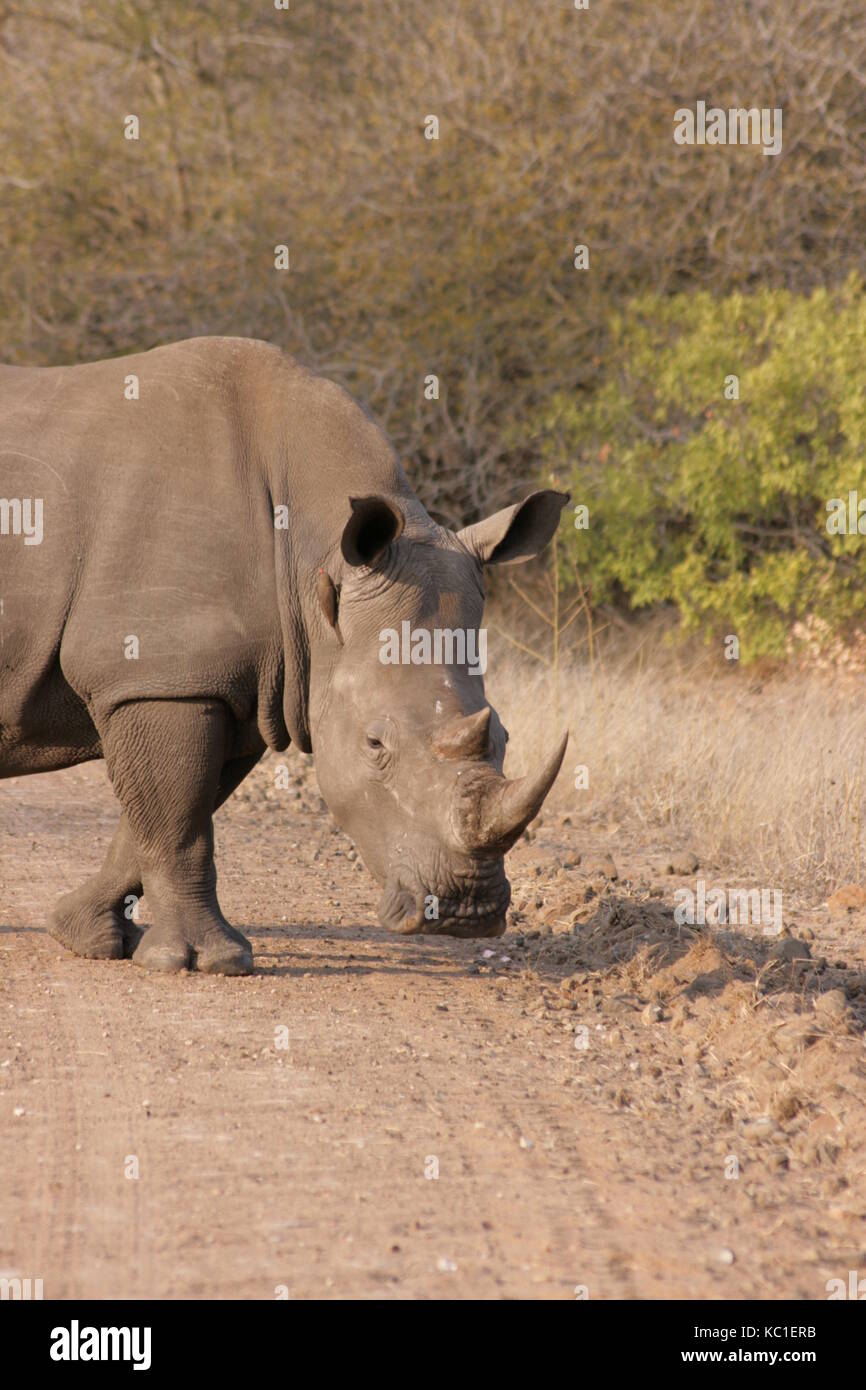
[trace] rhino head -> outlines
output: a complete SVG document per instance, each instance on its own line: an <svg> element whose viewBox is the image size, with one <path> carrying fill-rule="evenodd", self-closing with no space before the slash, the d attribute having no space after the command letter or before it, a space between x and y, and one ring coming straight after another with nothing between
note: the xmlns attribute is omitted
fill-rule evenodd
<svg viewBox="0 0 866 1390"><path fill-rule="evenodd" d="M355 843L367 867L383 888L378 914L383 925L401 933L441 933L459 936L498 936L504 931L510 891L503 857L538 812L559 771L568 737L564 735L537 772L513 781L502 775L507 733L484 694L483 566L528 560L545 547L555 530L568 495L545 490L457 533L438 527L418 505L395 496L354 499L333 565L319 572L317 589L325 639L313 656L310 691L314 718L313 752L320 788L331 813Z"/></svg>

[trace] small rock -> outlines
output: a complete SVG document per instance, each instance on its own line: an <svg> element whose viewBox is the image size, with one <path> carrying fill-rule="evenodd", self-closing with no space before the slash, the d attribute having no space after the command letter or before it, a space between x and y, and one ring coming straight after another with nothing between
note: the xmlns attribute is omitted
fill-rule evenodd
<svg viewBox="0 0 866 1390"><path fill-rule="evenodd" d="M591 875L599 875L615 882L618 878L618 870L614 861L610 855L605 855L587 861L584 867L585 872Z"/></svg>
<svg viewBox="0 0 866 1390"><path fill-rule="evenodd" d="M771 1138L778 1133L778 1127L771 1115L761 1115L745 1123L742 1132L744 1138L757 1142L763 1142Z"/></svg>
<svg viewBox="0 0 866 1390"><path fill-rule="evenodd" d="M841 1126L835 1117L828 1112L824 1112L816 1117L811 1123L807 1131L807 1140L817 1141L840 1132Z"/></svg>
<svg viewBox="0 0 866 1390"><path fill-rule="evenodd" d="M665 1016L662 1005L657 1002L651 1002L645 1006L641 1014L641 1020L643 1024L649 1025L663 1021Z"/></svg>
<svg viewBox="0 0 866 1390"><path fill-rule="evenodd" d="M823 1020L830 1021L839 1021L847 1016L848 1008L845 990L841 988L835 988L819 995L815 1001L815 1011L817 1016Z"/></svg>
<svg viewBox="0 0 866 1390"><path fill-rule="evenodd" d="M722 1247L718 1252L717 1258L722 1264L731 1265L735 1262L735 1256L733 1251L726 1247Z"/></svg>
<svg viewBox="0 0 866 1390"><path fill-rule="evenodd" d="M683 876L689 876L699 868L699 859L692 851L684 851L672 855L668 861L666 868L668 874Z"/></svg>
<svg viewBox="0 0 866 1390"><path fill-rule="evenodd" d="M811 952L807 943L803 940L793 937L788 937L776 941L770 951L771 958L787 962L802 961L811 959Z"/></svg>
<svg viewBox="0 0 866 1390"><path fill-rule="evenodd" d="M846 885L841 888L830 897L827 902L831 915L840 916L857 912L866 911L866 888L859 885Z"/></svg>
<svg viewBox="0 0 866 1390"><path fill-rule="evenodd" d="M793 1091L783 1090L774 1097L771 1107L771 1112L775 1120L781 1124L794 1118L801 1108L801 1103L799 1098Z"/></svg>

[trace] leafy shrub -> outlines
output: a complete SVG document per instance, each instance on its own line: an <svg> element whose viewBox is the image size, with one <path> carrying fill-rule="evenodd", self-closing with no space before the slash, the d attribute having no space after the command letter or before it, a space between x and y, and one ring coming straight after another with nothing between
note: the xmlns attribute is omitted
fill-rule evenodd
<svg viewBox="0 0 866 1390"><path fill-rule="evenodd" d="M790 651L793 627L808 619L829 635L837 634L866 610L866 534L829 531L829 499L863 500L862 530L866 532L866 296L862 282L853 276L835 290L819 289L807 297L776 289L716 298L708 293L639 296L610 323L610 369L599 389L586 399L560 394L543 418L548 463L562 476L569 474L574 503L589 507L589 527L569 530L564 549L591 587L592 599L636 610L664 602L676 605L686 630L738 635L742 658ZM739 399L725 398L733 394L732 375L738 378Z"/></svg>

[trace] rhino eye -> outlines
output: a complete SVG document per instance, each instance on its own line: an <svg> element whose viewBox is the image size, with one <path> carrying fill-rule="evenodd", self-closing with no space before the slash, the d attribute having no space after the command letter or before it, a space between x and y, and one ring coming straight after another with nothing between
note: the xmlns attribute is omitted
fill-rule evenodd
<svg viewBox="0 0 866 1390"><path fill-rule="evenodd" d="M377 763L381 763L385 755L390 753L394 742L394 731L391 720L384 717L372 721L365 731L365 740L367 748L374 757Z"/></svg>

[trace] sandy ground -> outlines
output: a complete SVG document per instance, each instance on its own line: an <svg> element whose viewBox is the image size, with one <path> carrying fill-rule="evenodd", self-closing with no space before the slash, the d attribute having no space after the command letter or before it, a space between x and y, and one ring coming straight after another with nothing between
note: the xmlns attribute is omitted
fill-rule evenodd
<svg viewBox="0 0 866 1390"><path fill-rule="evenodd" d="M277 792L266 761L217 816L222 908L253 941L259 973L248 979L148 975L130 962L92 963L70 957L42 931L54 899L98 867L118 813L102 764L0 783L0 1274L43 1279L45 1297L388 1298L827 1298L826 1281L866 1269L866 969L861 905L787 913L785 935L772 941L755 928L679 928L672 918L673 888L690 880L666 872L670 846L632 844L613 826L581 844L566 818L547 814L508 858L517 907L507 935L495 942L390 937L375 926L376 887L323 810L303 759L292 758L293 787Z"/></svg>

